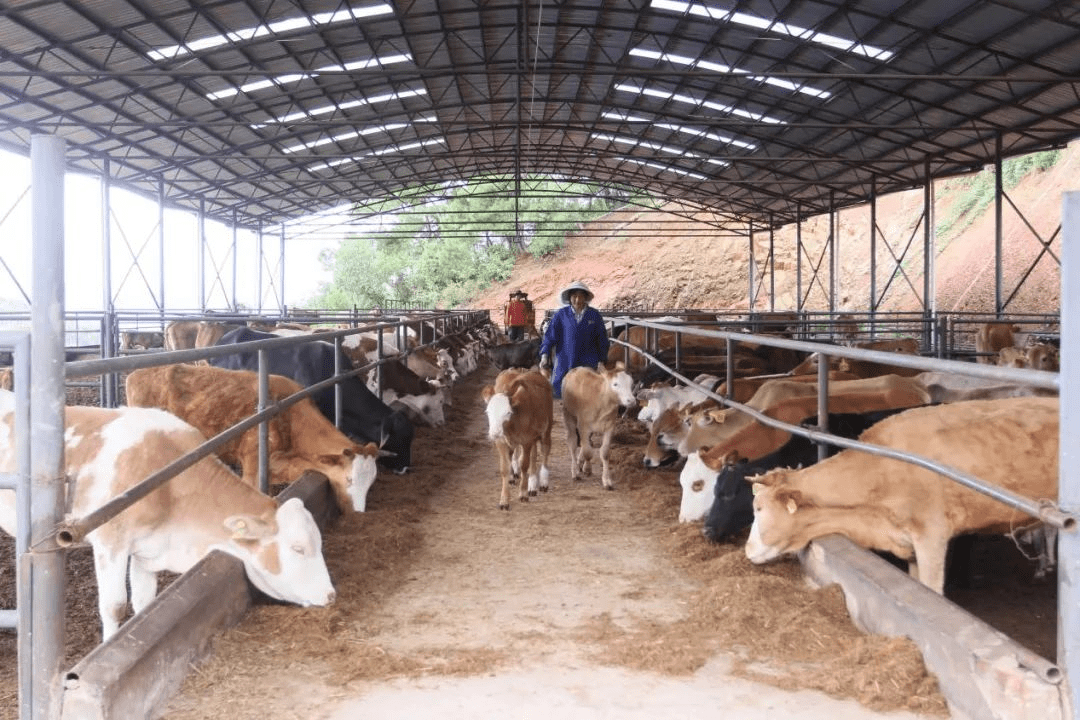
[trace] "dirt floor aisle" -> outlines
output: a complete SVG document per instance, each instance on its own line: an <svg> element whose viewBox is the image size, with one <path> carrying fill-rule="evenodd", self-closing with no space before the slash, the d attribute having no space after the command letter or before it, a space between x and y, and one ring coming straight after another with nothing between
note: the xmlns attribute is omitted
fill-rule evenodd
<svg viewBox="0 0 1080 720"><path fill-rule="evenodd" d="M494 379L495 371L484 366L456 386L446 428L419 428L413 454L415 465L406 476L381 475L370 493L368 512L340 520L325 533L325 552L340 598L328 609L262 604L216 643L213 657L194 671L165 716L170 720L202 718L340 720L355 718L610 718L685 718L720 712L727 718L827 718L833 720L930 717L906 712L880 714L853 700L837 700L815 691L790 691L730 675L734 656L718 649L713 628L703 627L695 604L702 602L703 579L672 560L672 543L704 544L694 530L676 524L678 473L639 471L641 434L620 427L615 492L605 492L597 481L569 483L564 431L558 416L552 460L552 492L498 511L498 462L488 442L480 388ZM942 717L940 696L920 707ZM765 661L757 670L775 674L780 666Z"/></svg>

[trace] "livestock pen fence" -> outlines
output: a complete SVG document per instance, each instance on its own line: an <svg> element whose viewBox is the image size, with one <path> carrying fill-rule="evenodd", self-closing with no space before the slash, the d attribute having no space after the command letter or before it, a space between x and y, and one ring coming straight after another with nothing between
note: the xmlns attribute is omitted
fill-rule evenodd
<svg viewBox="0 0 1080 720"><path fill-rule="evenodd" d="M1057 504L1025 498L931 458L830 434L828 424L829 358L848 358L915 370L960 374L975 378L1061 392L1062 376L1057 373L842 346L831 342L791 339L768 332L781 330L786 334L816 334L810 322L792 332L791 318L737 319L727 323L735 329L707 329L699 313L690 323L672 322L669 314L666 323L631 317L607 318L615 336L617 326L646 328L646 346L637 346L615 337L611 343L623 348L627 360L633 352L680 383L694 384L678 367L685 357L677 352L663 357L653 342L660 333L674 334L676 349L684 335L712 338L723 351L725 362L718 374L728 382L724 397L699 385L703 393L723 405L748 414L760 423L823 443L899 460L934 472L1007 505L1072 536L1077 528L1077 517ZM974 631L978 621L963 619L963 612L934 593L917 594L924 588L900 588L899 598L884 599L898 583L894 579L867 585L866 577L883 571L873 565L855 572L850 568L868 563L832 537L816 543L816 553L804 553L804 565L813 565L817 556L845 557L845 569L825 573L840 578L857 622L911 637L921 648L928 666L938 675L939 684L952 707L963 709L970 717L1037 718L1071 718L1072 691L1067 681L1080 671L1068 661L1076 658L1066 651L1070 639L1061 635L1057 664L1034 653L1019 644L997 638L993 632ZM741 342L823 356L817 366L819 389L816 428L782 422L733 399L735 371L732 361ZM873 328L879 336L906 335L914 328L923 330L923 337L933 337L932 327L967 332L982 319L975 316L938 323L906 319ZM1065 617L1077 606L1080 593L1068 571L1059 573L1058 602L1058 628L1068 627ZM1036 329L1044 339L1057 338L1057 317L1035 316L1016 320ZM994 645L1019 672L1015 674L999 664L986 662L985 649L963 644L981 642ZM899 619L858 616L858 607L884 607ZM926 627L945 617L954 617L952 631L927 633ZM882 598L850 597L856 586L863 593L870 585ZM913 596L926 606L925 612L913 607L897 608L908 603ZM1064 424L1061 430L1063 457L1068 436ZM826 452L821 444L819 458Z"/></svg>
<svg viewBox="0 0 1080 720"><path fill-rule="evenodd" d="M671 323L683 328L689 324L704 329L786 336L792 339L844 344L912 337L919 341L920 354L943 359L970 360L990 354L977 351L976 336L980 327L986 322L1004 322L1019 328L1016 334L1018 344L1029 342L1060 343L1060 316L1056 313L1017 313L1003 314L963 312L882 312L830 311L737 312L717 310L679 308L630 313L614 310L600 310L609 323L611 335L618 335L627 324L625 320L633 319L663 323L665 328L646 327L649 344L644 347L654 352L658 349L656 339ZM676 348L680 344L676 334Z"/></svg>
<svg viewBox="0 0 1080 720"><path fill-rule="evenodd" d="M32 332L0 329L0 351L10 351L15 373L15 450L19 471L0 477L0 488L16 492L17 608L0 609L0 627L15 628L18 634L19 718L60 718L64 632L64 551L116 515L204 457L258 424L259 428L259 484L264 493L269 489L267 423L272 417L314 393L334 385L338 418L341 414L340 381L381 366L390 356L353 368L335 367L336 375L275 403L269 403L265 350L319 340L340 345L344 337L366 331L393 332L403 340L407 327L422 317L433 332L430 342L416 344L414 351L489 321L487 311L430 311L399 317L380 313L366 318L354 313L324 321L346 327L301 337L284 337L232 345L172 351L136 351L112 357L117 328L136 320L109 314L82 314L62 318L39 312L28 318L4 318L4 324L30 323ZM117 378L133 370L172 363L199 361L240 352L259 352L259 393L258 412L209 440L83 518L64 518L63 415L67 380L96 377L102 405L115 404ZM74 359L66 343L97 321L98 345L92 348L77 341L76 347L94 359ZM214 321L241 317L213 314ZM31 337L46 339L32 346Z"/></svg>

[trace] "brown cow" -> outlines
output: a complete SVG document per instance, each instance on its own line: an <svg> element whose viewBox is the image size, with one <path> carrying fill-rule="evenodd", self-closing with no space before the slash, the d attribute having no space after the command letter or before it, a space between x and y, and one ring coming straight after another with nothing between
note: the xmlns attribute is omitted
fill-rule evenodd
<svg viewBox="0 0 1080 720"><path fill-rule="evenodd" d="M376 477L376 459L380 451L373 442L361 447L341 433L318 409L310 398L304 398L270 420L268 438L270 476L280 482L291 482L308 470L317 470L328 477L341 512L365 511L367 494ZM209 438L215 436L256 412L258 401L258 378L255 372L186 364L174 364L136 370L129 374L126 383L127 403L133 406L156 407L169 411L194 426ZM241 466L244 481L258 487L258 428L254 426L216 451L223 461ZM270 399L273 403L299 391L303 388L291 379L272 374L269 378Z"/></svg>
<svg viewBox="0 0 1080 720"><path fill-rule="evenodd" d="M687 432L678 445L679 454L686 456L706 445L721 455L731 450L738 450L742 456L755 459L775 450L790 438L790 433L764 425L747 414L735 409L724 409L700 413L688 423ZM836 413L856 413L895 408L912 407L930 403L930 394L922 384L909 378L895 375L886 375L870 378L829 383L828 411ZM774 382L763 386L748 405L776 419L793 424L817 413L817 385L810 383Z"/></svg>
<svg viewBox="0 0 1080 720"><path fill-rule="evenodd" d="M602 465L602 485L609 490L614 489L608 455L620 405L627 408L633 407L636 402L632 391L633 381L625 369L623 363L618 362L612 370L604 368L598 371L587 367L572 368L564 377L562 387L563 414L569 448L572 479L576 481L591 474L592 445L591 440L592 433L599 433L602 437L599 453Z"/></svg>
<svg viewBox="0 0 1080 720"><path fill-rule="evenodd" d="M493 442L500 459L501 490L499 508L509 510L509 489L512 474L519 481L519 501L526 502L539 491L547 492L549 485L548 461L550 453L553 422L553 393L550 380L539 372L513 368L502 371L493 384L482 388L489 425L488 437Z"/></svg>
<svg viewBox="0 0 1080 720"><path fill-rule="evenodd" d="M802 549L815 538L837 532L866 547L887 551L908 561L911 574L940 594L944 589L947 545L953 536L972 532L1007 533L1037 522L1028 515L922 467L854 450L846 450L803 470L778 469L755 478L754 520L745 550L749 560L759 564ZM1059 400L1027 397L963 402L913 409L879 422L860 436L861 441L915 453L1037 501L1058 497Z"/></svg>
<svg viewBox="0 0 1080 720"><path fill-rule="evenodd" d="M994 321L981 324L977 330L975 342L977 355L976 362L984 364L994 364L995 360L993 356L1005 347L1015 346L1015 334L1021 330L1020 326L1004 321Z"/></svg>

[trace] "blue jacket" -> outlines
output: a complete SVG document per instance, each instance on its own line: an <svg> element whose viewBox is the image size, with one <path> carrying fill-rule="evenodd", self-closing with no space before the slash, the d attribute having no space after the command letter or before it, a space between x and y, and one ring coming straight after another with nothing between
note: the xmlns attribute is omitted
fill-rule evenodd
<svg viewBox="0 0 1080 720"><path fill-rule="evenodd" d="M561 382L566 373L573 367L586 366L593 368L602 363L606 362L610 343L601 314L595 308L586 307L580 324L576 321L572 306L565 305L554 313L544 336L540 349L540 355L543 356L553 349L556 353L556 364L551 378L555 398L561 398Z"/></svg>

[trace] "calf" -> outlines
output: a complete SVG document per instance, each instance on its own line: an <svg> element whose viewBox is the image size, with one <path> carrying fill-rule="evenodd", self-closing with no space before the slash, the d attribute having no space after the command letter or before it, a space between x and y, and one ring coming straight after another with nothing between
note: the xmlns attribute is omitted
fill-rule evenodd
<svg viewBox="0 0 1080 720"><path fill-rule="evenodd" d="M136 349L146 350L164 347L164 333L159 331L132 332L126 331L120 332L119 350L123 351L138 350Z"/></svg>
<svg viewBox="0 0 1080 720"><path fill-rule="evenodd" d="M1015 346L1015 334L1022 329L1011 322L997 321L981 324L976 332L976 337L975 341L978 363L989 364L994 364L994 355L1004 348Z"/></svg>
<svg viewBox="0 0 1080 720"><path fill-rule="evenodd" d="M116 633L128 600L128 580L132 608L137 614L148 605L157 593L157 574L162 571L184 573L214 548L242 560L248 577L256 587L271 597L305 606L330 604L336 596L322 555L321 534L309 511L296 497L280 504L243 482L215 457L203 458L86 536L93 549L103 640ZM120 407L115 410L72 405L65 409L65 457L71 515L81 518L206 441L199 431L171 414L156 409ZM0 472L15 472L17 463L13 423L14 393L0 391ZM0 527L14 535L15 491L0 489Z"/></svg>
<svg viewBox="0 0 1080 720"><path fill-rule="evenodd" d="M538 361L538 353L541 341L538 336L531 339L500 344L487 349L488 356L492 363L501 370L511 368L530 368L536 365Z"/></svg>
<svg viewBox="0 0 1080 720"><path fill-rule="evenodd" d="M747 558L758 564L802 549L815 538L837 532L866 547L886 551L910 562L910 573L939 594L944 590L946 549L952 536L975 532L1007 533L1035 522L1024 513L919 466L854 450L846 450L803 470L774 470L755 479L754 520L746 547ZM1058 490L1059 404L1056 398L1024 397L961 402L914 409L879 422L860 436L860 441L911 452L980 478L992 484L1036 500L1056 498Z"/></svg>
<svg viewBox="0 0 1080 720"><path fill-rule="evenodd" d="M620 406L628 408L636 403L632 390L633 380L619 361L611 371L605 368L598 371L587 367L572 368L564 377L562 385L563 414L569 448L572 479L576 481L591 474L591 463L592 451L591 436L594 432L603 435L599 453L602 465L602 485L609 490L614 489L608 456L610 445Z"/></svg>
<svg viewBox="0 0 1080 720"><path fill-rule="evenodd" d="M488 437L494 444L500 459L501 490L499 508L509 510L509 488L512 475L519 479L519 498L522 503L539 491L547 491L549 483L548 461L550 453L553 422L553 393L550 381L539 372L522 372L518 369L508 369L498 374L494 386L485 386L482 390L489 426Z"/></svg>
<svg viewBox="0 0 1080 720"><path fill-rule="evenodd" d="M328 478L341 512L365 511L367 494L376 477L379 451L373 441L361 446L344 435L319 411L309 397L292 405L269 421L268 446L270 476L281 482L290 482L312 468ZM132 406L160 408L169 411L195 427L207 437L214 437L258 411L258 376L255 372L182 364L176 364L135 370L128 375L126 382L127 403ZM253 427L216 450L222 461L242 467L243 481L258 488L258 427ZM268 377L270 402L278 402L303 388L293 380L276 374Z"/></svg>

